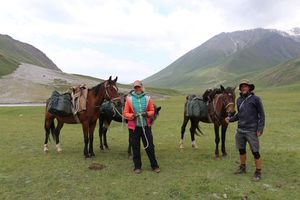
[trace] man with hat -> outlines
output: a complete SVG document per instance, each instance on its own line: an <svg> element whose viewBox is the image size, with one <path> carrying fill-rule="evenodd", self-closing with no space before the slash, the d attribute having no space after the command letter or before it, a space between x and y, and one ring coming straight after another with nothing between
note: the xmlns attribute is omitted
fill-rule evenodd
<svg viewBox="0 0 300 200"><path fill-rule="evenodd" d="M144 89L143 85L141 81L138 80L133 83L134 90L130 92L126 99L125 107L123 114L128 121L129 137L130 142L132 145L133 153L134 171L136 174L140 174L142 165L141 159L140 146L140 141L141 137L146 152L150 161L153 172L159 173L160 171L155 155L152 132L150 125L150 119L154 114L154 107L151 97L144 93Z"/></svg>
<svg viewBox="0 0 300 200"><path fill-rule="evenodd" d="M265 116L264 112L263 105L260 98L253 93L255 86L248 81L250 80L243 79L240 83L239 88L240 92L240 96L237 100L237 105L238 113L232 117L228 117L225 119L227 123L232 122L238 121L238 125L235 138L236 138L236 147L238 148L240 155L240 165L238 169L234 174L241 174L246 173L246 143L248 142L250 146L254 158L256 169L252 180L257 181L261 180L261 160L259 150L259 138L263 133L264 128L265 124Z"/></svg>

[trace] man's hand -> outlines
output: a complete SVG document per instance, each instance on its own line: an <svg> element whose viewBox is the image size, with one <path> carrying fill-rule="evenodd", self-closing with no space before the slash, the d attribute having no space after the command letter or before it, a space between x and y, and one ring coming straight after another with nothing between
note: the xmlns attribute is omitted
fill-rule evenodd
<svg viewBox="0 0 300 200"><path fill-rule="evenodd" d="M257 136L260 137L263 133L263 131L257 131Z"/></svg>
<svg viewBox="0 0 300 200"><path fill-rule="evenodd" d="M139 114L134 113L132 116L132 118L133 120L139 117Z"/></svg>
<svg viewBox="0 0 300 200"><path fill-rule="evenodd" d="M229 119L230 121L230 117L226 117L225 120L225 121L228 125L230 123Z"/></svg>

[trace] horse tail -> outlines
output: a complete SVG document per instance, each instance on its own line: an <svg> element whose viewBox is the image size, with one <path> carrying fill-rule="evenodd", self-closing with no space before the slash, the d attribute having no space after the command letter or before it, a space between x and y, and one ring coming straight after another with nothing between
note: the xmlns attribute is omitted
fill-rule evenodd
<svg viewBox="0 0 300 200"><path fill-rule="evenodd" d="M205 135L204 134L199 127L199 123L198 125L197 123L196 130L195 134L198 136L201 136L198 134L201 133L201 135ZM198 132L199 132L200 133L198 133Z"/></svg>
<svg viewBox="0 0 300 200"><path fill-rule="evenodd" d="M51 134L54 141L56 140L55 127L54 118L51 122L50 129Z"/></svg>

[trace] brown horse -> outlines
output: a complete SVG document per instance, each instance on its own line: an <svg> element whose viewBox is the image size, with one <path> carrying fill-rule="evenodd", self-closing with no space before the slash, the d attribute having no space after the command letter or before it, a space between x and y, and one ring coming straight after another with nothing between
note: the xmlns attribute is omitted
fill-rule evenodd
<svg viewBox="0 0 300 200"><path fill-rule="evenodd" d="M201 132L198 125L200 121L206 123L214 123L215 138L215 142L216 146L215 151L215 157L219 159L219 148L218 146L220 141L219 130L220 125L222 134L221 136L222 142L221 151L222 149L222 155L225 156L227 155L225 144L226 132L228 125L225 121L225 118L228 116L234 115L235 111L235 88L227 87L226 89L221 85L220 89L215 89L204 93L203 99L208 99L208 118L195 118L187 116L187 105L188 99L185 104L184 117L183 124L181 128L181 135L180 148L184 148L183 143L184 135L186 126L189 120L191 121L190 134L191 132L192 148L198 148L195 142L195 134L197 134L196 129Z"/></svg>
<svg viewBox="0 0 300 200"><path fill-rule="evenodd" d="M120 104L120 98L116 84L117 80L117 76L113 81L110 76L109 79L88 90L87 101L86 106L86 110L77 114L79 120L82 125L83 134L84 138L84 156L87 158L95 155L93 149L93 137L94 131L99 114L100 109L99 108L105 99L111 101L115 104ZM48 141L50 130L53 137L56 141L56 147L58 152L62 151L60 146L59 139L60 131L64 124L64 123L71 124L77 124L77 121L73 115L69 116L59 116L49 113L47 110L48 103L47 102L45 113L45 121L44 125L46 138L44 144L44 151L47 152L48 150ZM56 129L54 123L54 119L57 119L57 124Z"/></svg>

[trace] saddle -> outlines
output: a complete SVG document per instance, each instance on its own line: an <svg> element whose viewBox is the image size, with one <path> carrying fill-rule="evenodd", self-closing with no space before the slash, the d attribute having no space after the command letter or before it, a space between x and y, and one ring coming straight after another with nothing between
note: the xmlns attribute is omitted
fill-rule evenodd
<svg viewBox="0 0 300 200"><path fill-rule="evenodd" d="M88 88L86 88L85 84L81 84L83 85L75 86L71 87L70 90L72 102L72 109L73 115L75 115L79 112L85 111L86 109L87 96L88 92Z"/></svg>
<svg viewBox="0 0 300 200"><path fill-rule="evenodd" d="M187 97L187 103L186 116L198 118L208 118L208 106L207 101L204 101L203 98L195 95L192 95Z"/></svg>

